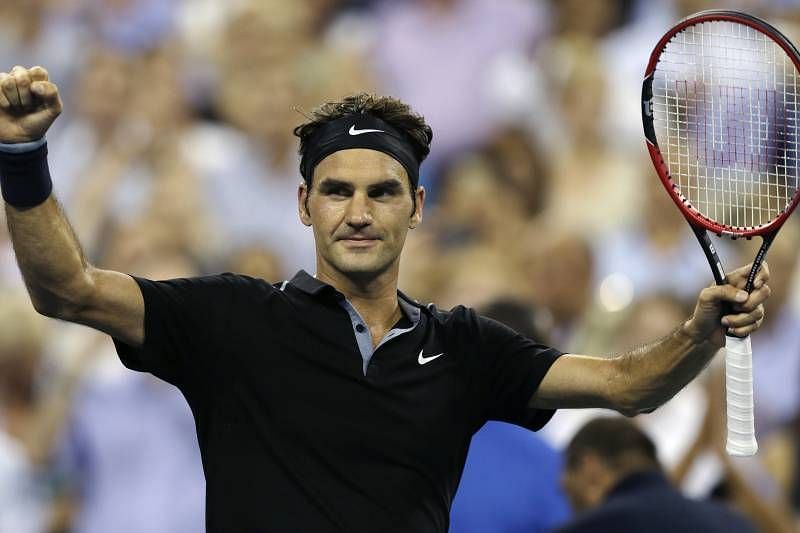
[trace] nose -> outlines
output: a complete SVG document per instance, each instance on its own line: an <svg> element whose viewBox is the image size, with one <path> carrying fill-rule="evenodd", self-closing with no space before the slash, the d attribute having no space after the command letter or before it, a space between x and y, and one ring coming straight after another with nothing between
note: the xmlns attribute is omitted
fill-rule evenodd
<svg viewBox="0 0 800 533"><path fill-rule="evenodd" d="M346 220L347 224L352 227L358 229L369 226L373 221L371 210L370 202L367 196L359 191L352 196L348 205Z"/></svg>

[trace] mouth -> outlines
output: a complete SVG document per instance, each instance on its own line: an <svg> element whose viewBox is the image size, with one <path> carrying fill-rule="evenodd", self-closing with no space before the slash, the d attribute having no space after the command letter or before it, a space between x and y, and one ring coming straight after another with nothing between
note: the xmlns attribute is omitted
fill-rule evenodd
<svg viewBox="0 0 800 533"><path fill-rule="evenodd" d="M372 246L378 243L380 239L375 237L369 236L349 236L349 237L337 239L349 247L356 248L364 248Z"/></svg>

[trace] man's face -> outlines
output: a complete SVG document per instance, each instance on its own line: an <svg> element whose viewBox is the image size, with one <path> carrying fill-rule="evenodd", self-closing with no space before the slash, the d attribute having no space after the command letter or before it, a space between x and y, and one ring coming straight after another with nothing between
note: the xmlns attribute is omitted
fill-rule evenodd
<svg viewBox="0 0 800 533"><path fill-rule="evenodd" d="M313 227L319 269L330 269L354 277L371 276L380 274L397 265L408 229L420 224L425 191L421 187L416 190L416 209L412 202L409 179L403 166L390 156L378 151L366 149L349 149L336 152L323 159L315 168L311 192L302 184L298 192L300 218L304 224Z"/></svg>
<svg viewBox="0 0 800 533"><path fill-rule="evenodd" d="M565 465L561 478L561 485L574 511L579 512L593 508L601 503L612 481L611 475L601 460L591 453L578 458L570 464Z"/></svg>

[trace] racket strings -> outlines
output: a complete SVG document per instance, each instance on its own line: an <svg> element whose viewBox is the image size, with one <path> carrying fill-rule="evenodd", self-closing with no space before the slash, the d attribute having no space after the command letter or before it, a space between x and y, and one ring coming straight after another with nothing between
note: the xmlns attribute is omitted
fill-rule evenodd
<svg viewBox="0 0 800 533"><path fill-rule="evenodd" d="M653 117L657 140L675 186L684 200L702 215L730 228L751 228L765 225L779 216L790 204L797 191L799 178L798 143L800 136L800 102L797 70L786 52L766 35L746 25L724 21L714 21L693 25L676 34L661 54L653 80Z"/></svg>

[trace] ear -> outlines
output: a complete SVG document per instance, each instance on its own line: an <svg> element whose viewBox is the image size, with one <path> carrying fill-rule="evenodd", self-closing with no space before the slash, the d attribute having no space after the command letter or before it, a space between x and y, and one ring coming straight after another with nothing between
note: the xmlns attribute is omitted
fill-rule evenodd
<svg viewBox="0 0 800 533"><path fill-rule="evenodd" d="M425 196L426 192L423 186L419 186L415 192L416 200L416 209L412 214L410 218L409 224L409 228L412 229L416 228L422 221Z"/></svg>
<svg viewBox="0 0 800 533"><path fill-rule="evenodd" d="M312 226L311 216L307 207L309 192L306 182L303 182L299 185L297 194L298 198L298 212L301 222L306 226Z"/></svg>

